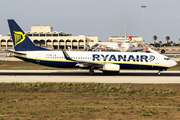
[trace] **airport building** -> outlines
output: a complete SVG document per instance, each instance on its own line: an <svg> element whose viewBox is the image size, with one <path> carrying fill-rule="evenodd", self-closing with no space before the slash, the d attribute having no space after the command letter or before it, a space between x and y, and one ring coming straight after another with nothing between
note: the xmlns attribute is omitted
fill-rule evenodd
<svg viewBox="0 0 180 120"><path fill-rule="evenodd" d="M85 46L91 46L97 43L102 44L112 44L122 42L126 39L123 37L109 37L109 42L98 42L98 36L87 36L81 35L77 36L73 36L69 33L58 32L54 31L53 33L53 27L51 26L31 26L31 31L26 33L32 41L32 42L38 46L44 47L45 48L57 50L58 49L65 48L63 49L68 49L68 47L72 48L74 50L83 50L87 47ZM13 44L10 33L6 36L4 36L0 35L0 49L14 49ZM132 40L134 46L140 46L142 43L142 38L140 37L133 37Z"/></svg>
<svg viewBox="0 0 180 120"><path fill-rule="evenodd" d="M68 33L58 32L52 32L53 28L54 27L48 26L31 26L31 31L26 33L30 39L31 39L33 43L39 46L50 49L58 49L63 48L67 49L69 47L73 49L86 49L84 48L88 45L92 45L98 42L98 37L96 36L86 36L82 35L76 36L70 36L72 35ZM0 36L0 49L13 49L13 44L10 33L8 36Z"/></svg>

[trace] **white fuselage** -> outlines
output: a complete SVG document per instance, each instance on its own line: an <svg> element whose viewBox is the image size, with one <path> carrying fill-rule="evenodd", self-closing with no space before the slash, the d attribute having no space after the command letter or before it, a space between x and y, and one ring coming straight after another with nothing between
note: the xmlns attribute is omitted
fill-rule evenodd
<svg viewBox="0 0 180 120"><path fill-rule="evenodd" d="M84 61L88 61L93 62L106 64L105 63L119 64L121 69L163 69L172 67L176 65L177 64L175 61L171 60L167 57L163 55L157 54L148 53L144 53L138 52L140 53L130 52L94 52L76 51L69 51L67 52L71 59ZM77 62L66 60L62 52L63 51L29 51L27 52L23 52L27 54L26 56L14 55L17 57L22 59L26 61L32 62L36 62L43 65L51 66L51 64L52 63L53 64L52 66L55 67L64 67L66 66L72 68L76 67Z"/></svg>
<svg viewBox="0 0 180 120"><path fill-rule="evenodd" d="M132 52L133 51L133 47L131 41L127 40L123 41L123 43L121 45L121 51L124 52Z"/></svg>

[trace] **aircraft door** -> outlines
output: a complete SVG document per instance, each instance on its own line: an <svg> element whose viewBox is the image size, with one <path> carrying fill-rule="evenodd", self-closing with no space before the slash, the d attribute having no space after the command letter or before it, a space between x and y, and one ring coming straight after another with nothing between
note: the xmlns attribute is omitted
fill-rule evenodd
<svg viewBox="0 0 180 120"><path fill-rule="evenodd" d="M157 57L155 58L156 64L159 64L159 57Z"/></svg>
<svg viewBox="0 0 180 120"><path fill-rule="evenodd" d="M39 64L40 60L40 54L36 54L36 62L38 62Z"/></svg>

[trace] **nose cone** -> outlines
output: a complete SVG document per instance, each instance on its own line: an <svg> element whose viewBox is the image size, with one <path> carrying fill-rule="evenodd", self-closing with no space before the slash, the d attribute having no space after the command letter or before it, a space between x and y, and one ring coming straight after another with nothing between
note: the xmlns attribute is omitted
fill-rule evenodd
<svg viewBox="0 0 180 120"><path fill-rule="evenodd" d="M171 67L173 67L177 65L177 62L176 62L172 60L171 63Z"/></svg>

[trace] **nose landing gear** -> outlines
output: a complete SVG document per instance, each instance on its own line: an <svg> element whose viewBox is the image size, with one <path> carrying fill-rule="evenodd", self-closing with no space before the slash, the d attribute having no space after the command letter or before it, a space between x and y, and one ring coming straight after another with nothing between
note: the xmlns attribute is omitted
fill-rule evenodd
<svg viewBox="0 0 180 120"><path fill-rule="evenodd" d="M159 76L161 73L161 71L167 71L167 69L160 69L158 73Z"/></svg>

